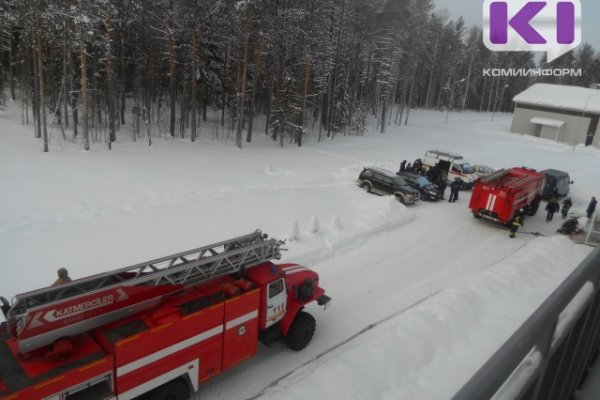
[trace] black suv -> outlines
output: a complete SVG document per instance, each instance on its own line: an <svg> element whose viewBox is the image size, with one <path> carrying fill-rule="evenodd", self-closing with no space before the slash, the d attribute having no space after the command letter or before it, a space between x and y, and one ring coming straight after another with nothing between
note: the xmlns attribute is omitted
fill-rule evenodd
<svg viewBox="0 0 600 400"><path fill-rule="evenodd" d="M420 196L422 200L427 200L436 201L441 199L442 195L438 188L431 183L427 178L419 174L404 172L397 174L402 177L407 183L407 184L416 189L420 192Z"/></svg>
<svg viewBox="0 0 600 400"><path fill-rule="evenodd" d="M406 181L401 177L397 176L392 172L383 169L375 168L364 168L360 174L357 183L361 187L370 193L375 193L381 195L395 195L399 201L405 204L412 204L419 200L419 192L408 185Z"/></svg>

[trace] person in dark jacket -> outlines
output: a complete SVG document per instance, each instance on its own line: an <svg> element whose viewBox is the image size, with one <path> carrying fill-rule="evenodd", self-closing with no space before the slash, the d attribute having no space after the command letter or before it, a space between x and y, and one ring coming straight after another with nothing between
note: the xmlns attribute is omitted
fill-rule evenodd
<svg viewBox="0 0 600 400"><path fill-rule="evenodd" d="M597 201L595 197L592 197L592 198L586 210L588 220L589 218L590 220L595 211L597 203Z"/></svg>
<svg viewBox="0 0 600 400"><path fill-rule="evenodd" d="M567 197L563 200L562 205L561 213L563 219L566 219L568 212L572 206L572 201L570 197Z"/></svg>
<svg viewBox="0 0 600 400"><path fill-rule="evenodd" d="M546 208L547 213L546 222L548 222L552 220L555 213L559 211L560 207L560 206L557 199L553 198L548 201Z"/></svg>
<svg viewBox="0 0 600 400"><path fill-rule="evenodd" d="M459 196L459 192L461 188L461 181L458 177L450 184L451 191L449 199L449 202L453 202L452 203L457 201Z"/></svg>
<svg viewBox="0 0 600 400"><path fill-rule="evenodd" d="M403 160L400 164L400 167L399 172L405 172L406 170L406 166L407 160Z"/></svg>
<svg viewBox="0 0 600 400"><path fill-rule="evenodd" d="M516 237L516 233L519 228L520 227L524 225L523 210L521 209L519 213L515 216L511 222L510 227L510 232L509 236L510 238L514 238Z"/></svg>
<svg viewBox="0 0 600 400"><path fill-rule="evenodd" d="M443 199L444 201L445 192L447 185L446 179L442 176L441 175L437 181L437 185L436 185L440 193L442 201Z"/></svg>

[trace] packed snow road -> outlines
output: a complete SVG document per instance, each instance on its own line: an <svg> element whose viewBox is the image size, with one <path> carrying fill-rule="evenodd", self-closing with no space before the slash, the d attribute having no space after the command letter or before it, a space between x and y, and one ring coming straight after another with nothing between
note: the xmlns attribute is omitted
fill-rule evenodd
<svg viewBox="0 0 600 400"><path fill-rule="evenodd" d="M506 230L472 218L466 206L469 195L466 191L456 203L422 203L407 211L414 217L394 228L383 231L361 241L361 245L346 246L339 242L340 250L332 248L320 259L314 258L308 264L319 272L322 283L334 301L332 307L324 312L315 306L311 311L317 319L317 332L309 347L298 353L288 350L282 343L267 349L262 345L258 356L242 365L204 384L197 398L224 399L246 399L257 395L272 382L350 338L371 325L400 313L436 293L453 282L468 274L489 268L528 244L535 236L522 233L516 240L509 239ZM296 261L299 257L288 255L285 260ZM392 209L403 205L391 204ZM288 247L294 248L293 241Z"/></svg>

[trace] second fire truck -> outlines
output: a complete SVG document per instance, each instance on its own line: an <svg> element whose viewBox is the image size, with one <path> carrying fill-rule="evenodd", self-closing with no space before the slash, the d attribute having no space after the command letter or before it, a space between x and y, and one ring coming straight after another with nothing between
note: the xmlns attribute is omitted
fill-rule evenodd
<svg viewBox="0 0 600 400"><path fill-rule="evenodd" d="M521 167L500 170L493 174L479 179L475 182L469 206L474 216L478 218L485 218L503 224L509 224L521 209L528 215L535 215L539 207L544 181L544 175L528 168Z"/></svg>
<svg viewBox="0 0 600 400"><path fill-rule="evenodd" d="M1 324L0 341L0 400L127 400L137 398L157 400L184 400L205 381L256 355L258 340L268 344L282 338L292 350L300 350L309 344L315 331L315 318L303 310L311 301L327 307L331 300L320 286L317 273L298 264L273 264L271 260L280 258L280 242L257 231L248 235L128 267L80 279L64 285L44 288L15 296L11 306L4 298L2 307L7 321Z"/></svg>

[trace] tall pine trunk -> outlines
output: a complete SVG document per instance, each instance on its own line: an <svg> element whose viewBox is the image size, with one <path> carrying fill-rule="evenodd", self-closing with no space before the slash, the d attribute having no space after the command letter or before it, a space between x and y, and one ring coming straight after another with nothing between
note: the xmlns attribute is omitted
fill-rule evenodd
<svg viewBox="0 0 600 400"><path fill-rule="evenodd" d="M82 99L82 124L84 148L87 152L90 149L88 111L89 107L88 102L88 85L87 62L85 30L81 25L79 34L80 38L80 75ZM79 6L81 15L85 15L85 10L82 3L82 0L79 0Z"/></svg>
<svg viewBox="0 0 600 400"><path fill-rule="evenodd" d="M192 59L191 66L191 102L190 106L191 110L191 141L195 143L196 135L196 129L197 107L197 56L198 52L197 33L197 25L196 10L194 10L194 14L192 36L192 50L191 55Z"/></svg>
<svg viewBox="0 0 600 400"><path fill-rule="evenodd" d="M169 99L170 101L170 121L169 130L171 137L175 137L176 108L176 76L175 63L174 28L174 20L173 15L174 5L174 1L170 0L169 5L168 28L169 65L170 87Z"/></svg>

